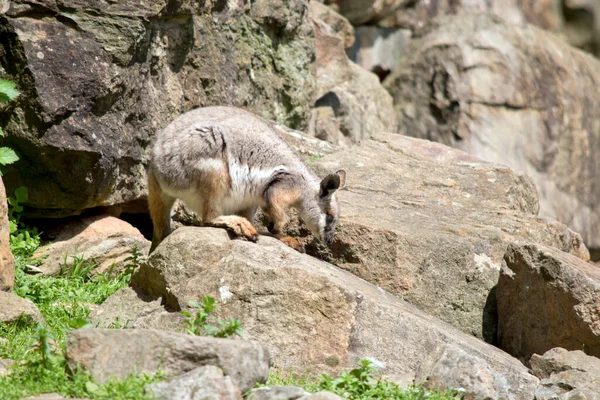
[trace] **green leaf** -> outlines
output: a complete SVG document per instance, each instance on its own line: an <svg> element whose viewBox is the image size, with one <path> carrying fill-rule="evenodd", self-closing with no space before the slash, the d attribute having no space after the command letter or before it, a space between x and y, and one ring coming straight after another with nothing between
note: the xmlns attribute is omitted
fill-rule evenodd
<svg viewBox="0 0 600 400"><path fill-rule="evenodd" d="M98 385L91 381L87 381L85 384L85 388L88 393L90 394L94 394L98 392L100 388L99 387Z"/></svg>
<svg viewBox="0 0 600 400"><path fill-rule="evenodd" d="M23 186L19 187L15 189L15 194L16 198L19 203L24 203L28 201L28 191L27 187Z"/></svg>
<svg viewBox="0 0 600 400"><path fill-rule="evenodd" d="M2 165L6 165L11 164L19 160L19 158L15 152L11 149L7 147L0 147L0 164Z"/></svg>
<svg viewBox="0 0 600 400"><path fill-rule="evenodd" d="M0 79L0 101L8 102L16 98L20 93L16 88L16 84L13 82L4 79Z"/></svg>

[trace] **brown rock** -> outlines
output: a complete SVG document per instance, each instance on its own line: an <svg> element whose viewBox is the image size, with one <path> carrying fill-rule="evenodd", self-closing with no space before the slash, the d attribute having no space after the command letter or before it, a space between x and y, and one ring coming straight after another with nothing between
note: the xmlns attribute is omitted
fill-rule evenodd
<svg viewBox="0 0 600 400"><path fill-rule="evenodd" d="M539 245L516 243L508 247L496 294L498 304L499 326L499 344L502 349L526 362L533 353L541 354L555 347L560 347L570 350L579 350L585 348L588 355L600 356L600 310L599 306L600 292L600 268L573 256L554 249Z"/></svg>
<svg viewBox="0 0 600 400"><path fill-rule="evenodd" d="M22 314L31 321L43 323L43 317L33 302L30 300L22 298L14 294L0 291L0 322L7 323L17 321Z"/></svg>
<svg viewBox="0 0 600 400"><path fill-rule="evenodd" d="M4 359L0 358L0 378L5 375L8 375L10 372L9 368L13 363L14 365L14 360L8 359Z"/></svg>
<svg viewBox="0 0 600 400"><path fill-rule="evenodd" d="M85 260L92 260L98 265L91 272L95 274L104 273L112 269L115 273L122 270L127 263L125 259L131 256L132 250L136 245L141 255L145 255L148 251L150 244L139 231L128 223L115 217L104 215L85 217L58 227L47 233L52 237L52 243L46 246L41 247L35 252L34 257L46 257L40 267L44 275L58 275L64 267L71 267L76 259Z"/></svg>
<svg viewBox="0 0 600 400"><path fill-rule="evenodd" d="M307 395L299 398L298 400L343 400L343 398L333 393L326 391L321 391L316 393Z"/></svg>
<svg viewBox="0 0 600 400"><path fill-rule="evenodd" d="M175 231L153 252L148 261L134 274L132 285L164 299L171 308L186 308L191 300L199 301L204 293L220 300L221 318L233 317L241 319L245 337L265 343L278 368L310 374L324 372L335 374L352 365L357 358L370 357L385 366L381 371L392 378L407 377L411 383L419 367L434 350L454 345L470 355L474 364L485 369L491 379L490 386L499 392L506 386L509 398L531 398L537 382L518 361L495 348L440 321L373 285L331 265L299 253L270 237L261 237L257 244L229 238L223 229L183 227ZM464 388L469 392L472 387L467 381ZM426 380L429 375L425 373L420 376ZM439 381L441 387L447 382Z"/></svg>
<svg viewBox="0 0 600 400"><path fill-rule="evenodd" d="M140 373L144 372L153 373L160 369L170 376L176 376L202 366L211 365L220 367L226 375L232 378L243 392L258 384L266 381L269 368L269 355L261 345L255 342L188 335L163 331L139 329L129 329L117 330L90 328L77 330L69 335L66 350L66 358L72 368L79 366L90 372L98 382L104 382L111 376L123 378L135 372Z"/></svg>
<svg viewBox="0 0 600 400"><path fill-rule="evenodd" d="M230 376L224 376L222 370L209 364L208 366L200 367L165 381L149 385L144 389L153 394L155 400L242 400L242 393Z"/></svg>
<svg viewBox="0 0 600 400"><path fill-rule="evenodd" d="M316 107L328 107L338 120L339 134L327 136L335 140L334 144L344 144L348 141L355 142L383 132L394 132L397 125L390 96L381 85L377 76L350 61L345 51L346 41L337 33L336 28L339 24L335 19L345 21L344 18L330 11L329 13L313 12L311 8L311 20L314 26L315 34L316 67L317 79ZM322 138L323 134L318 130L310 134ZM315 6L315 10L321 10L320 6ZM312 122L312 127L319 123ZM312 115L318 119L320 115Z"/></svg>
<svg viewBox="0 0 600 400"><path fill-rule="evenodd" d="M11 291L14 285L14 276L15 270L14 259L10 249L10 228L8 218L7 200L4 185L0 176L0 291Z"/></svg>
<svg viewBox="0 0 600 400"><path fill-rule="evenodd" d="M350 48L355 42L354 28L350 22L331 8L321 3L312 0L309 4L309 13L312 18L322 21L332 29L337 35L343 39L343 47L346 49Z"/></svg>
<svg viewBox="0 0 600 400"><path fill-rule="evenodd" d="M10 38L10 44L0 57L0 62L17 83L22 94L15 106L0 115L7 134L0 143L13 148L23 157L8 170L5 182L10 193L19 185L29 188L28 218L75 215L88 208L123 205L126 212L146 212L146 164L153 135L177 116L193 108L211 105L237 105L298 129L307 124L315 86L313 32L308 16L307 0L260 0L249 2L133 1L44 1L12 0L10 9L3 17L0 36ZM17 72L28 70L27 77Z"/></svg>
<svg viewBox="0 0 600 400"><path fill-rule="evenodd" d="M598 358L589 356L579 350L570 351L560 348L555 348L548 351L541 356L534 353L530 361L533 373L541 379L540 385L536 391L536 400L569 399L597 399L600 394L600 362Z"/></svg>
<svg viewBox="0 0 600 400"><path fill-rule="evenodd" d="M540 215L561 221L580 233L588 247L600 247L600 185L591 184L590 177L600 176L600 164L596 162L596 150L600 142L600 115L594 111L600 108L600 99L597 88L600 81L600 61L571 47L552 35L530 26L514 26L484 14L442 18L425 30L422 37L411 42L398 66L383 84L392 94L400 123L399 133L437 141L456 147L483 159L507 165L532 177L540 193Z"/></svg>

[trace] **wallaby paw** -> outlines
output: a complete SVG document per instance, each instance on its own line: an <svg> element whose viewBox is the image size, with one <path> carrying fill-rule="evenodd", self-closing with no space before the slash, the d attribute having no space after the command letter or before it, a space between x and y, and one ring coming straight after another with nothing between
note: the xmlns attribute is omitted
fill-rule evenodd
<svg viewBox="0 0 600 400"><path fill-rule="evenodd" d="M254 227L246 218L240 218L228 227L238 236L252 242L257 242L259 237L258 233Z"/></svg>
<svg viewBox="0 0 600 400"><path fill-rule="evenodd" d="M305 250L303 245L296 239L292 237L288 236L284 236L280 238L279 239L279 240L288 246L297 251L301 253L305 253Z"/></svg>

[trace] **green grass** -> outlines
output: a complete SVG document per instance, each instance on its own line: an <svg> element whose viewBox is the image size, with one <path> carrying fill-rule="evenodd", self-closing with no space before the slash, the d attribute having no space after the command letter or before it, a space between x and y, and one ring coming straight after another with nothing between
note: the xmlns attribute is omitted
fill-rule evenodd
<svg viewBox="0 0 600 400"><path fill-rule="evenodd" d="M417 387L403 388L380 377L375 377L375 370L370 361L363 359L357 368L344 372L336 378L323 374L320 379L315 379L293 376L284 376L276 370L272 370L266 386L273 386L288 385L302 387L306 392L330 391L346 399L357 400L381 400L385 399L392 400L454 400L461 397L464 393L458 390L440 391L432 391Z"/></svg>
<svg viewBox="0 0 600 400"><path fill-rule="evenodd" d="M90 271L95 265L76 257L72 268L64 270L59 277L44 277L40 275L29 275L25 274L26 266L40 261L31 259L32 254L39 245L39 236L36 231L20 227L19 231L15 230L11 238L11 249L15 255L16 270L14 291L17 295L32 300L37 306L45 319L46 325L37 325L23 319L10 324L0 324L0 337L8 340L0 344L0 358L7 358L17 361L10 369L10 374L0 378L0 399L11 400L48 392L57 392L67 397L87 397L93 399L139 399L152 398L143 389L145 385L163 379L160 374L154 377L146 375L132 376L123 380L113 380L103 385L97 384L88 374L79 370L73 372L65 361L64 352L66 339L69 332L89 324L90 304L101 304L107 297L128 284L132 270L139 261L137 249L132 249L132 257L129 258L130 264L124 272L111 278L111 273L90 277Z"/></svg>

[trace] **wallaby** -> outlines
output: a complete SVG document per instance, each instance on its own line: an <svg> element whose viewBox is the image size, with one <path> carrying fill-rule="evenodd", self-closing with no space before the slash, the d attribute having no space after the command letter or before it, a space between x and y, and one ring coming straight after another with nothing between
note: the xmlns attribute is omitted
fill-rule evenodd
<svg viewBox="0 0 600 400"><path fill-rule="evenodd" d="M172 207L176 199L180 199L191 209L201 216L203 225L208 226L224 227L237 236L252 241L258 241L258 233L252 224L257 207L261 207L270 219L269 232L300 252L304 250L296 239L281 235L287 220L286 211L291 207L298 210L300 217L316 238L328 244L333 242L335 230L339 217L339 209L335 191L344 186L346 173L343 169L328 175L322 181L313 175L269 124L254 114L234 107L215 106L196 109L179 116L157 135L152 151L148 174L149 208L154 227L151 253L170 232L170 216Z"/></svg>

